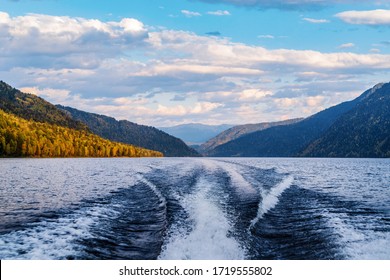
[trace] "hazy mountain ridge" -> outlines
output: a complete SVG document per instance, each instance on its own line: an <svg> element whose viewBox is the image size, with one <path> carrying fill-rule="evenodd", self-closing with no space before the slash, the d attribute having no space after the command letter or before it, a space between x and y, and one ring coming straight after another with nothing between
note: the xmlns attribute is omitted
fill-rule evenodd
<svg viewBox="0 0 390 280"><path fill-rule="evenodd" d="M189 147L180 139L174 137L154 127L141 125L124 120L119 121L113 118L108 116L85 112L74 108L57 105L57 108L69 113L74 119L86 124L92 132L102 137L110 140L134 145L153 150L160 151L166 156L170 157L193 156L199 156L199 154L193 149Z"/></svg>
<svg viewBox="0 0 390 280"><path fill-rule="evenodd" d="M324 110L297 123L288 125L272 127L264 130L251 133L221 145L210 151L207 155L214 156L270 157L313 156L336 156L351 157L372 156L379 157L388 156L386 132L389 136L388 113L389 115L388 102L389 84L379 84L374 87L366 91L354 100L342 103ZM343 146L347 152L347 145L358 145L360 150L355 150L347 153L343 152ZM368 142L375 146L378 152L367 153L363 151L367 149ZM368 135L366 138L376 138L376 141L365 139L359 135L362 133ZM348 131L351 135L343 137L336 137L338 134L347 133ZM355 132L351 127L359 127ZM377 93L382 91L382 96ZM360 142L367 142L364 145ZM380 125L375 125L376 121ZM377 114L372 112L378 111ZM373 149L372 145L369 149Z"/></svg>
<svg viewBox="0 0 390 280"><path fill-rule="evenodd" d="M181 139L188 144L193 145L198 145L202 144L222 132L234 126L229 124L215 125L208 125L197 123L188 123L190 124L185 124L169 127L158 127L163 131L176 137Z"/></svg>
<svg viewBox="0 0 390 280"><path fill-rule="evenodd" d="M293 119L284 121L276 122L267 122L255 124L247 124L235 126L228 129L222 132L216 136L212 138L205 143L200 146L199 149L202 153L206 155L212 150L218 146L226 143L248 134L258 131L264 130L271 127L282 125L286 125L295 123L304 119L302 118Z"/></svg>

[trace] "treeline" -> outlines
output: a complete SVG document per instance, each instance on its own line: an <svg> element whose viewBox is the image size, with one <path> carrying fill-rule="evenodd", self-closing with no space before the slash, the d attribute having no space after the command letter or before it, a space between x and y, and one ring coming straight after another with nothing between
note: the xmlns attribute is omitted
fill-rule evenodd
<svg viewBox="0 0 390 280"><path fill-rule="evenodd" d="M162 157L162 153L137 147L130 145L114 142L107 140L83 130L77 130L51 124L25 120L0 110L0 156L13 157Z"/></svg>

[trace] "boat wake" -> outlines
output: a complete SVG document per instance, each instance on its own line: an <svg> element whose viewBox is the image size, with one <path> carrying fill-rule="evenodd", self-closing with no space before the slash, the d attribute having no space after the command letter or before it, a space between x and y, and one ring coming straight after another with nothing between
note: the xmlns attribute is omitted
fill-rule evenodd
<svg viewBox="0 0 390 280"><path fill-rule="evenodd" d="M267 165L263 166L261 160L215 159L145 159L138 161L113 161L116 167L111 170L105 169L101 160L98 172L88 165L87 173L91 172L91 180L81 179L82 185L74 180L73 173L81 169L74 166L67 168L61 180L61 184L68 182L76 185L65 185L61 191L61 197L57 195L60 187L40 173L41 182L51 182L52 189L49 185L42 187L44 199L34 211L27 207L23 210L18 198L3 207L8 211L0 217L2 224L0 231L0 259L131 259L235 260L242 259L355 259L390 258L388 246L390 238L387 212L363 205L360 201L349 200L330 192L331 187L321 188L305 185L301 174L295 174ZM36 196L23 195L24 204L33 206L41 189L35 183L33 192ZM48 199L53 197L67 198L60 203ZM18 227L12 222L13 218L18 221Z"/></svg>

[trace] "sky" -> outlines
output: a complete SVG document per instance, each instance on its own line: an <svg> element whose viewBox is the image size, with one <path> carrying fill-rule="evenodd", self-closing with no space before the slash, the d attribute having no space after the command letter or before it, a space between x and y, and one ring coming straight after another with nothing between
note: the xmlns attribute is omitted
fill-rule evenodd
<svg viewBox="0 0 390 280"><path fill-rule="evenodd" d="M276 121L307 116L344 101L351 100L378 83L390 81L390 1L321 0L123 0L0 0L0 79L23 91L41 96L50 102L151 126L170 126L187 123L222 124L240 124Z"/></svg>

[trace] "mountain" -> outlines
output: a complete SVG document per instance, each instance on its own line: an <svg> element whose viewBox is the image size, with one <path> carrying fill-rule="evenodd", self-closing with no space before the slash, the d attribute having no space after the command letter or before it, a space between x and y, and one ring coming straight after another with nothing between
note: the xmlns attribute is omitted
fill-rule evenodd
<svg viewBox="0 0 390 280"><path fill-rule="evenodd" d="M55 106L41 98L31 94L24 93L14 88L0 80L0 156L17 157L111 157L124 156L129 157L158 156L162 156L162 153L120 143L113 142L94 135L85 124L72 118L69 114L59 109Z"/></svg>
<svg viewBox="0 0 390 280"><path fill-rule="evenodd" d="M365 92L360 98L360 102L351 110L343 115L318 139L309 145L300 155L314 157L390 157L390 83L385 84L380 84Z"/></svg>
<svg viewBox="0 0 390 280"><path fill-rule="evenodd" d="M152 151L120 143L116 143L97 136L84 130L78 130L42 122L38 122L31 120L26 120L20 117L7 113L0 109L0 156L15 157L142 157L149 156L158 157L163 155L159 152Z"/></svg>
<svg viewBox="0 0 390 280"><path fill-rule="evenodd" d="M213 156L230 156L253 157L285 157L296 156L310 144L315 140L319 138L343 115L351 110L361 102L367 93L351 101L345 102L322 111L303 120L294 124L277 126L245 135L227 143L218 146L209 152L208 155Z"/></svg>
<svg viewBox="0 0 390 280"><path fill-rule="evenodd" d="M183 141L168 134L153 127L141 125L124 120L118 121L111 117L86 112L75 109L74 108L57 105L57 108L69 114L72 118L85 124L94 133L102 137L110 140L134 145L153 150L162 152L165 156L170 157L199 156L199 154L193 149L187 146Z"/></svg>
<svg viewBox="0 0 390 280"><path fill-rule="evenodd" d="M254 124L248 124L235 126L228 129L222 132L216 136L212 138L198 148L203 154L207 155L209 151L211 151L218 146L224 144L240 137L244 135L252 133L258 131L264 130L271 127L282 125L286 125L295 123L304 119L300 118L296 118L298 119L293 119L284 121L276 122L269 122Z"/></svg>
<svg viewBox="0 0 390 280"><path fill-rule="evenodd" d="M224 124L220 125L209 125L194 123L179 125L171 127L158 127L163 131L183 140L185 142L190 145L199 145L214 137L223 131L232 127L233 125Z"/></svg>
<svg viewBox="0 0 390 280"><path fill-rule="evenodd" d="M2 81L0 81L0 109L7 113L13 114L24 119L39 122L53 124L65 127L81 130L88 130L86 125L73 119L67 114L54 106L54 105L35 95L24 93L14 88Z"/></svg>

